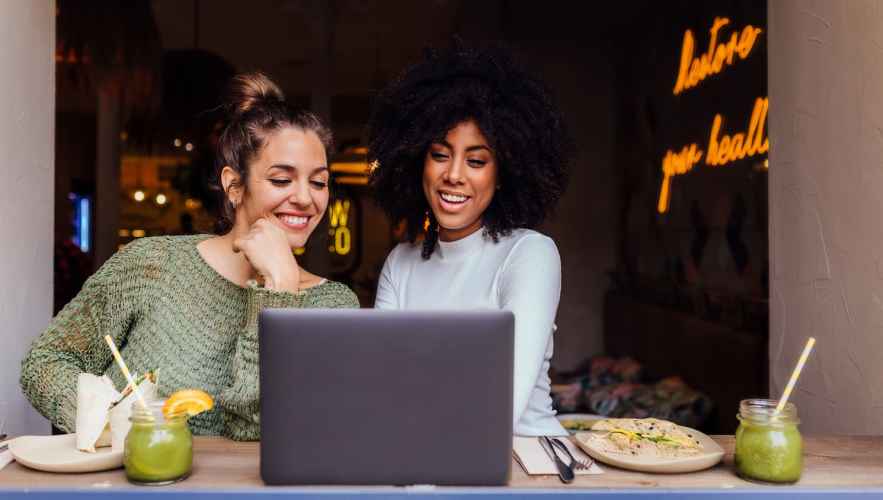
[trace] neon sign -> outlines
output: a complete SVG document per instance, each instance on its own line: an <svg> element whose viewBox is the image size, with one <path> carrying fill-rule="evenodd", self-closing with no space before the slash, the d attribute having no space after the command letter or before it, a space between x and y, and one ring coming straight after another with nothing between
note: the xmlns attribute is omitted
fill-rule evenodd
<svg viewBox="0 0 883 500"><path fill-rule="evenodd" d="M706 150L701 150L696 142L685 146L678 152L667 150L662 163L663 180L660 189L657 209L660 214L668 211L670 199L671 181L674 176L685 174L690 171L704 158L708 167L719 167L738 160L766 153L769 149L769 139L766 133L766 126L769 103L767 97L756 98L746 132L738 132L731 135L720 133L725 119L718 113L714 117Z"/></svg>
<svg viewBox="0 0 883 500"><path fill-rule="evenodd" d="M695 40L691 30L685 30L682 46L680 64L676 83L672 93L676 95L696 86L707 77L720 73L727 67L747 58L753 49L762 29L748 24L739 32L733 32L728 43L718 44L718 36L721 29L731 22L728 18L716 17L710 30L710 38L707 51L694 59Z"/></svg>
<svg viewBox="0 0 883 500"><path fill-rule="evenodd" d="M83 253L88 253L91 247L92 231L90 224L92 210L91 209L91 199L87 196L70 193L69 198L73 203L74 212L73 219L73 226L74 228L72 241Z"/></svg>
<svg viewBox="0 0 883 500"><path fill-rule="evenodd" d="M331 205L329 209L329 235L332 241L329 247L329 252L340 255L346 255L350 253L352 246L352 234L348 224L351 204L350 200L344 199L337 199Z"/></svg>

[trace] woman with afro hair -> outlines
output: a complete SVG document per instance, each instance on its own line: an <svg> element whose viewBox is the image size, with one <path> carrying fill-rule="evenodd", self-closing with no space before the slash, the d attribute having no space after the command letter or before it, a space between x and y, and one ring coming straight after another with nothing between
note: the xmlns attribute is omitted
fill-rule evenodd
<svg viewBox="0 0 883 500"><path fill-rule="evenodd" d="M518 435L566 435L552 408L548 370L553 351L552 332L560 296L561 264L554 240L533 230L555 206L566 185L569 144L563 121L544 85L521 69L506 51L498 48L474 49L455 42L453 49L427 52L423 60L411 67L378 96L370 124L369 159L374 165L371 182L378 202L394 223L404 222L407 241L395 247L386 260L380 279L375 307L382 309L465 309L492 308L512 311L515 317L514 402L513 429Z"/></svg>

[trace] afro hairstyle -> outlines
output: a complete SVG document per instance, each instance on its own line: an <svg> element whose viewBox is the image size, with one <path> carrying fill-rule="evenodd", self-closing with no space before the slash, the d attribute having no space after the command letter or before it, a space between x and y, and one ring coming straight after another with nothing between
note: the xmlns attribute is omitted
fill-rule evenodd
<svg viewBox="0 0 883 500"><path fill-rule="evenodd" d="M434 251L438 237L438 227L423 192L422 183L424 160L431 144L443 140L449 131L464 121L473 120L489 142L497 162L499 188L482 216L484 231L495 241L518 228L533 228L540 224L553 209L565 189L572 146L562 116L554 104L549 91L541 82L524 71L507 50L501 47L471 48L456 39L449 50L426 49L422 61L408 68L377 96L369 125L368 161L374 165L370 182L377 202L394 224L404 221L407 240L413 243L423 234L423 258L428 259Z"/></svg>

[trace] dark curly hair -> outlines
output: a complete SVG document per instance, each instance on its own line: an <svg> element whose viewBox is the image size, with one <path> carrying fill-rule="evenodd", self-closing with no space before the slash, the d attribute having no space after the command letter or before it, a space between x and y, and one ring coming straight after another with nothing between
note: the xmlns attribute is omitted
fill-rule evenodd
<svg viewBox="0 0 883 500"><path fill-rule="evenodd" d="M431 144L444 138L448 132L464 121L473 120L490 143L496 157L500 187L482 216L484 230L495 242L517 228L538 226L552 210L565 189L571 145L562 116L554 105L548 90L541 82L525 72L505 49L498 47L480 49L467 47L455 39L452 48L445 50L427 49L422 61L409 68L377 96L369 126L369 162L377 162L371 176L371 183L377 203L395 223L405 220L407 239L413 244L422 233L424 237L422 256L427 260L434 251L438 237L438 227L422 189L424 158ZM430 220L428 230L424 230L427 215Z"/></svg>

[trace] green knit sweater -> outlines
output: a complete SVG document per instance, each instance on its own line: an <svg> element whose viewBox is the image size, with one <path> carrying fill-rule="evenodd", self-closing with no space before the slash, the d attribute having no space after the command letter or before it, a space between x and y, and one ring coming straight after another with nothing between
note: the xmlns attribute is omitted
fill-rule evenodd
<svg viewBox="0 0 883 500"><path fill-rule="evenodd" d="M60 429L73 433L75 427L78 373L107 374L120 390L126 383L103 337L108 334L113 338L130 370L139 373L158 369L158 392L162 398L180 389L199 388L212 395L216 402L214 409L189 420L194 434L221 435L240 440L260 439L257 316L263 308L357 308L359 304L353 292L345 285L328 281L294 294L255 287L243 288L225 279L203 260L195 246L210 235L141 238L123 248L87 280L79 294L56 316L46 331L36 339L22 363L21 384L24 392L35 408Z"/></svg>

